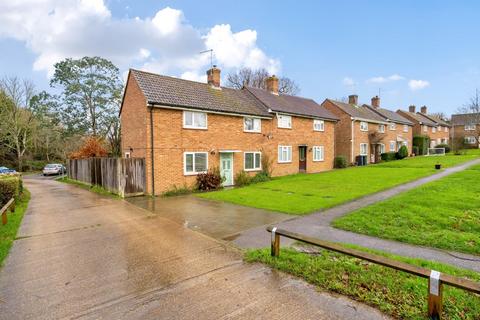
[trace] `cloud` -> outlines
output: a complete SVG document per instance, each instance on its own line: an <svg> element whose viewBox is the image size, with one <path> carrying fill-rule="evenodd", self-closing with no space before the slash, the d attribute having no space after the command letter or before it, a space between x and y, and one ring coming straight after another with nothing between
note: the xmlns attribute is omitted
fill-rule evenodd
<svg viewBox="0 0 480 320"><path fill-rule="evenodd" d="M353 78L349 77L345 77L342 82L343 82L343 85L348 86L352 86L356 85L356 83Z"/></svg>
<svg viewBox="0 0 480 320"><path fill-rule="evenodd" d="M249 29L237 32L232 31L231 26L227 24L216 25L205 30L196 28L187 22L182 11L168 7L159 10L152 17L118 18L112 16L111 12L103 0L19 0L17 1L0 1L0 38L11 38L23 42L36 56L33 66L33 70L44 71L51 76L53 72L53 64L67 57L77 58L96 55L112 60L122 70L132 67L168 74L180 75L190 78L201 79L210 64L209 54L198 54L205 49L214 49L215 62L225 71L242 67L265 68L272 73L279 73L281 66L278 60L268 56L257 44L257 31Z"/></svg>
<svg viewBox="0 0 480 320"><path fill-rule="evenodd" d="M413 79L408 82L408 84L409 88L413 91L420 90L425 88L429 86L430 84L428 81L424 80L413 80Z"/></svg>
<svg viewBox="0 0 480 320"><path fill-rule="evenodd" d="M389 82L394 81L404 80L405 79L404 77L399 75L400 74L394 74L387 77L380 76L378 77L373 77L367 80L367 83L373 83L377 84Z"/></svg>

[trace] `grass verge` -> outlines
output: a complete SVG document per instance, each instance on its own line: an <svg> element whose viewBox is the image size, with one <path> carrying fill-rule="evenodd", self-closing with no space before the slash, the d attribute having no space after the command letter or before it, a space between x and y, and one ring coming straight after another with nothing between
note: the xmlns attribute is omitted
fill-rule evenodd
<svg viewBox="0 0 480 320"><path fill-rule="evenodd" d="M15 238L20 225L29 202L30 198L30 194L28 190L24 188L22 194L17 201L16 204L14 213L7 213L8 217L8 222L5 226L0 224L0 268L3 264L4 260L7 256Z"/></svg>
<svg viewBox="0 0 480 320"><path fill-rule="evenodd" d="M200 194L196 196L208 199L222 201L296 215L303 215L317 210L329 208L363 196L384 190L435 173L434 166L439 162L443 168L450 167L479 157L477 152L472 151L465 155L448 155L440 157L418 157L366 166L335 170L316 174L299 174L275 178L271 181L252 185L245 187Z"/></svg>
<svg viewBox="0 0 480 320"><path fill-rule="evenodd" d="M245 260L249 262L262 262L274 268L302 278L321 289L330 291L344 295L377 308L383 312L399 319L426 319L427 309L427 280L412 275L341 254L323 250L314 255L298 252L292 249L282 248L279 257L275 258L271 257L269 249L264 249L248 251L245 256ZM480 319L480 297L462 290L444 285L444 306L443 319ZM401 261L446 273L479 281L480 275L472 271L465 270L438 263L417 259L401 257L355 246L354 248L378 254Z"/></svg>
<svg viewBox="0 0 480 320"><path fill-rule="evenodd" d="M466 170L424 185L379 203L361 209L334 221L333 226L342 229L383 238L420 245L480 255L480 166L475 166Z"/></svg>
<svg viewBox="0 0 480 320"><path fill-rule="evenodd" d="M57 181L65 183L74 185L86 190L105 196L112 197L110 198L120 199L121 197L117 194L111 192L100 186L96 185L93 186L67 177L61 177L54 179Z"/></svg>

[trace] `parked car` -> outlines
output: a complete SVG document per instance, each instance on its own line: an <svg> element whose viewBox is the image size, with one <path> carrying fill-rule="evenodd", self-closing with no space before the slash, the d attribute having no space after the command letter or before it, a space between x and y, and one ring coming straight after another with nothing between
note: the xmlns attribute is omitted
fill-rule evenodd
<svg viewBox="0 0 480 320"><path fill-rule="evenodd" d="M16 173L16 170L7 168L8 167L1 166L0 169L0 174L15 173Z"/></svg>
<svg viewBox="0 0 480 320"><path fill-rule="evenodd" d="M47 164L43 169L43 174L44 176L51 175L56 175L65 174L66 172L66 167L61 164Z"/></svg>

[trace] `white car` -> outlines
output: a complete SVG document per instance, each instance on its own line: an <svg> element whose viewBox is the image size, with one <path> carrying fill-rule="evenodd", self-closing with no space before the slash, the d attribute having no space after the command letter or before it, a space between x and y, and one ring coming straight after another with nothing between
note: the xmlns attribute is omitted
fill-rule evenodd
<svg viewBox="0 0 480 320"><path fill-rule="evenodd" d="M66 168L61 164L48 164L44 167L43 171L43 175L45 176L50 175L58 175L66 173Z"/></svg>

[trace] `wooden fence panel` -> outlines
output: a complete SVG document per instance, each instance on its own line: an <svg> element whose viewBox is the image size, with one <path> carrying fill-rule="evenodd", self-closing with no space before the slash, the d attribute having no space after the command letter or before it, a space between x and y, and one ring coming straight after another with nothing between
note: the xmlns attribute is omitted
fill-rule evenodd
<svg viewBox="0 0 480 320"><path fill-rule="evenodd" d="M69 178L83 182L92 185L98 185L111 192L121 195L122 197L127 196L140 195L145 193L146 185L145 159L141 158L131 158L127 159L121 158L90 158L88 159L73 159L68 161L67 166L67 173Z"/></svg>

